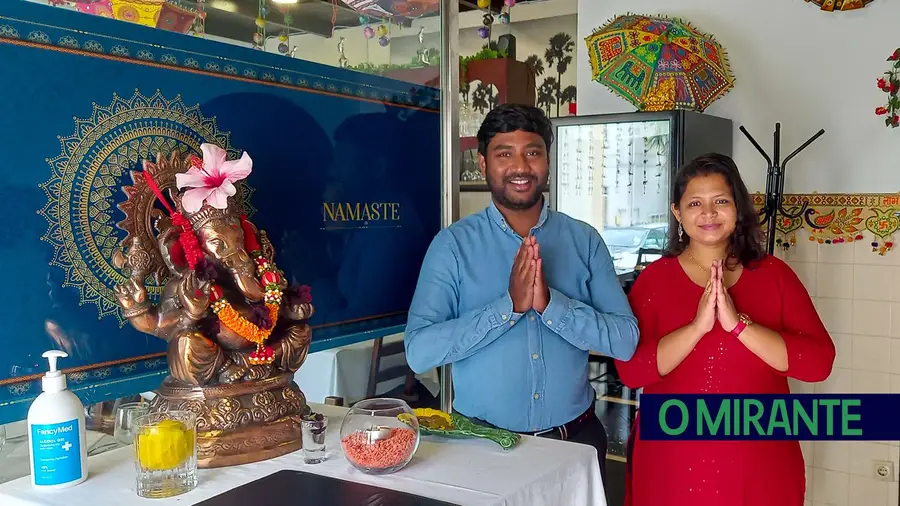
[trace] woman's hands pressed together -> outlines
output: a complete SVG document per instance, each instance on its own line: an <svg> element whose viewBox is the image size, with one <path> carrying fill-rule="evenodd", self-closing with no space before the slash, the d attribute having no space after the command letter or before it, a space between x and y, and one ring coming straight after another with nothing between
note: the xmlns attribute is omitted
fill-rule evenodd
<svg viewBox="0 0 900 506"><path fill-rule="evenodd" d="M737 326L739 319L733 301L725 286L724 261L714 261L710 270L710 276L699 303L696 314L691 323L661 338L657 347L657 369L660 376L665 376L681 364L703 337L710 332L718 320L723 329L729 332Z"/></svg>
<svg viewBox="0 0 900 506"><path fill-rule="evenodd" d="M696 315L692 323L696 330L704 335L711 331L717 320L723 329L729 332L738 325L739 318L732 299L726 287L724 272L724 261L716 261L712 263L709 279L699 303Z"/></svg>
<svg viewBox="0 0 900 506"><path fill-rule="evenodd" d="M705 288L704 293L701 297L693 324L700 333L705 334L711 331L717 318L717 297L719 292L715 288L713 277L711 277Z"/></svg>
<svg viewBox="0 0 900 506"><path fill-rule="evenodd" d="M715 295L716 317L723 329L729 332L737 327L739 322L739 318L732 299L725 286L724 271L724 261L714 261L711 268L711 281Z"/></svg>

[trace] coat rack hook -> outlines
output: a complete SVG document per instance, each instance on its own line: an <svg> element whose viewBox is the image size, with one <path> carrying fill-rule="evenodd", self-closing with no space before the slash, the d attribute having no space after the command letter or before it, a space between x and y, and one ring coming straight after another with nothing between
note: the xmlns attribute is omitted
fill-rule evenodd
<svg viewBox="0 0 900 506"><path fill-rule="evenodd" d="M776 122L774 133L774 150L771 158L747 130L743 125L738 128L766 160L767 166L767 173L764 205L759 214L761 218L760 223L766 225L767 234L766 249L768 254L773 254L774 250L777 217L779 213L786 217L795 218L804 214L808 207L808 203L804 203L800 210L795 213L786 212L783 205L784 185L786 164L793 158L826 132L823 128L786 157L782 163L780 159L781 141L781 124Z"/></svg>

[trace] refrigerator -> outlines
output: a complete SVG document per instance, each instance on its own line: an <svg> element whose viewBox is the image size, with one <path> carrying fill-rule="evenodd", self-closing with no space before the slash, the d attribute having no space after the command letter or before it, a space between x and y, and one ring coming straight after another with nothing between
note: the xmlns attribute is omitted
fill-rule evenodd
<svg viewBox="0 0 900 506"><path fill-rule="evenodd" d="M589 224L601 233L613 259L617 272L623 279L634 272L639 255L642 264L654 259L638 253L641 249L664 250L669 228L677 225L670 211L671 183L678 168L700 155L712 152L733 156L733 125L731 120L693 111L660 111L561 117L553 119L554 144L550 150L550 207Z"/></svg>

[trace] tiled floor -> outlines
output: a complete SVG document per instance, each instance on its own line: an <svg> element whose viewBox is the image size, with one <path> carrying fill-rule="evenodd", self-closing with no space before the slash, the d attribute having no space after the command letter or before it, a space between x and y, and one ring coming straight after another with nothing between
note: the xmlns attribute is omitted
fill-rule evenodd
<svg viewBox="0 0 900 506"><path fill-rule="evenodd" d="M625 469L625 463L617 460L607 459L606 470L606 489L608 506L623 506L624 501Z"/></svg>
<svg viewBox="0 0 900 506"><path fill-rule="evenodd" d="M636 406L633 401L623 400L610 396L605 396L597 401L596 412L606 428L608 436L608 447L606 469L606 482L608 506L622 506L624 501L626 444L628 439L629 429L636 411Z"/></svg>
<svg viewBox="0 0 900 506"><path fill-rule="evenodd" d="M592 384L597 395L595 412L605 426L608 437L606 484L608 506L622 506L624 502L626 457L627 444L630 428L636 415L637 405L635 393L618 383L614 370L609 369L605 363L591 363Z"/></svg>
<svg viewBox="0 0 900 506"><path fill-rule="evenodd" d="M607 397L597 401L595 412L606 428L608 437L608 454L617 457L624 458L626 455L626 448L630 427L635 415L636 406L614 398Z"/></svg>

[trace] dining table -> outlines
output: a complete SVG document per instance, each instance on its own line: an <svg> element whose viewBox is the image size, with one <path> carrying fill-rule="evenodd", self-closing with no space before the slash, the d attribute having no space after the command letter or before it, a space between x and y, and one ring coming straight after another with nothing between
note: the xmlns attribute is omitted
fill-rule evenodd
<svg viewBox="0 0 900 506"><path fill-rule="evenodd" d="M369 396L368 385L373 356L374 340L366 340L352 344L320 350L309 354L300 369L295 373L294 380L306 397L309 402L324 403L327 397L340 397L346 405L350 405ZM416 379L435 397L439 396L440 382L437 369L432 369L421 374L416 374ZM387 380L376 385L374 395L381 395L403 385L405 380L402 376ZM406 363L405 353L383 357L380 370L386 370ZM383 337L383 344L402 342L404 338L404 332Z"/></svg>
<svg viewBox="0 0 900 506"><path fill-rule="evenodd" d="M311 409L328 419L326 435L326 461L315 464L305 464L302 450L267 460L247 464L198 470L198 485L186 493L169 498L147 499L137 496L135 459L133 446L121 446L88 458L88 479L82 483L66 489L48 491L32 488L29 475L0 484L0 506L117 506L145 504L149 506L192 505L211 500L288 470L331 478L330 482L361 484L461 506L607 506L596 450L588 445L527 435L522 435L518 443L507 450L488 438L452 438L420 432L420 439L412 460L403 468L391 474L378 475L368 474L354 468L344 455L340 445L340 426L350 408L310 402ZM304 504L301 497L267 497L267 504ZM317 500L316 506L355 506L336 494L324 502ZM430 504L426 501L409 504ZM267 496L278 492L274 488Z"/></svg>

